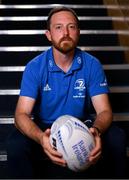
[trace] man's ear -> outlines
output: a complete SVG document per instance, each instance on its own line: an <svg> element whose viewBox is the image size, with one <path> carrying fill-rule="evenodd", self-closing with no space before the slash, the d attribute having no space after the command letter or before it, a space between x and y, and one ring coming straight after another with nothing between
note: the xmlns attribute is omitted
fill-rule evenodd
<svg viewBox="0 0 129 180"><path fill-rule="evenodd" d="M49 30L46 30L45 34L48 40L51 41L51 35Z"/></svg>

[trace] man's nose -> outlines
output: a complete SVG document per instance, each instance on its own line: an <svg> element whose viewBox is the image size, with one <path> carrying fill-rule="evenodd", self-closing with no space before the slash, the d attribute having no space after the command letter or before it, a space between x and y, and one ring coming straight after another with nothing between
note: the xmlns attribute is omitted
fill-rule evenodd
<svg viewBox="0 0 129 180"><path fill-rule="evenodd" d="M64 34L65 36L69 34L69 32L68 27L64 27Z"/></svg>

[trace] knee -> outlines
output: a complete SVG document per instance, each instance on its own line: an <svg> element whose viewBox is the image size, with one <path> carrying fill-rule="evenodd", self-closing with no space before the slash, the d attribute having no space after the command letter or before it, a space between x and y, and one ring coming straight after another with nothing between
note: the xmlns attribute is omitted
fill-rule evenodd
<svg viewBox="0 0 129 180"><path fill-rule="evenodd" d="M126 148L126 135L123 129L120 128L116 126L112 126L105 135L104 141L105 141L104 143L106 147L108 147L110 149L114 149L116 153L119 152L119 153L124 152L125 152Z"/></svg>

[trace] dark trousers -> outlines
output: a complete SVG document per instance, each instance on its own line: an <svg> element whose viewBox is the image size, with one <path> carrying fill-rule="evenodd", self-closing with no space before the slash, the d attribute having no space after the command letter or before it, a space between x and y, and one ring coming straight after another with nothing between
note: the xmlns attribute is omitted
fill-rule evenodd
<svg viewBox="0 0 129 180"><path fill-rule="evenodd" d="M43 150L39 144L28 138L22 134L16 129L15 130L8 139L7 142L8 167L8 178L16 179L25 178L33 178L64 179L69 178L73 179L84 178L125 178L126 174L125 175L126 167L126 140L124 131L116 126L112 125L107 132L103 135L102 139L103 145L103 151L102 156L100 159L97 163L97 164L91 166L90 168L83 172L79 173L74 172L66 168L55 165L50 161L44 153Z"/></svg>

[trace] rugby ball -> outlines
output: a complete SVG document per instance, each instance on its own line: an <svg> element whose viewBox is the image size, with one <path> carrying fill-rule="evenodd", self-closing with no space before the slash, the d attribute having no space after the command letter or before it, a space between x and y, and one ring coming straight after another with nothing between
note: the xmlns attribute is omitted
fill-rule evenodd
<svg viewBox="0 0 129 180"><path fill-rule="evenodd" d="M88 159L91 151L95 146L95 144L93 136L86 125L78 119L72 116L68 115L63 115L56 119L52 125L51 130L50 139L50 143L54 149L55 149L62 154L64 159L66 160L68 168L76 172L85 170L91 165Z"/></svg>

